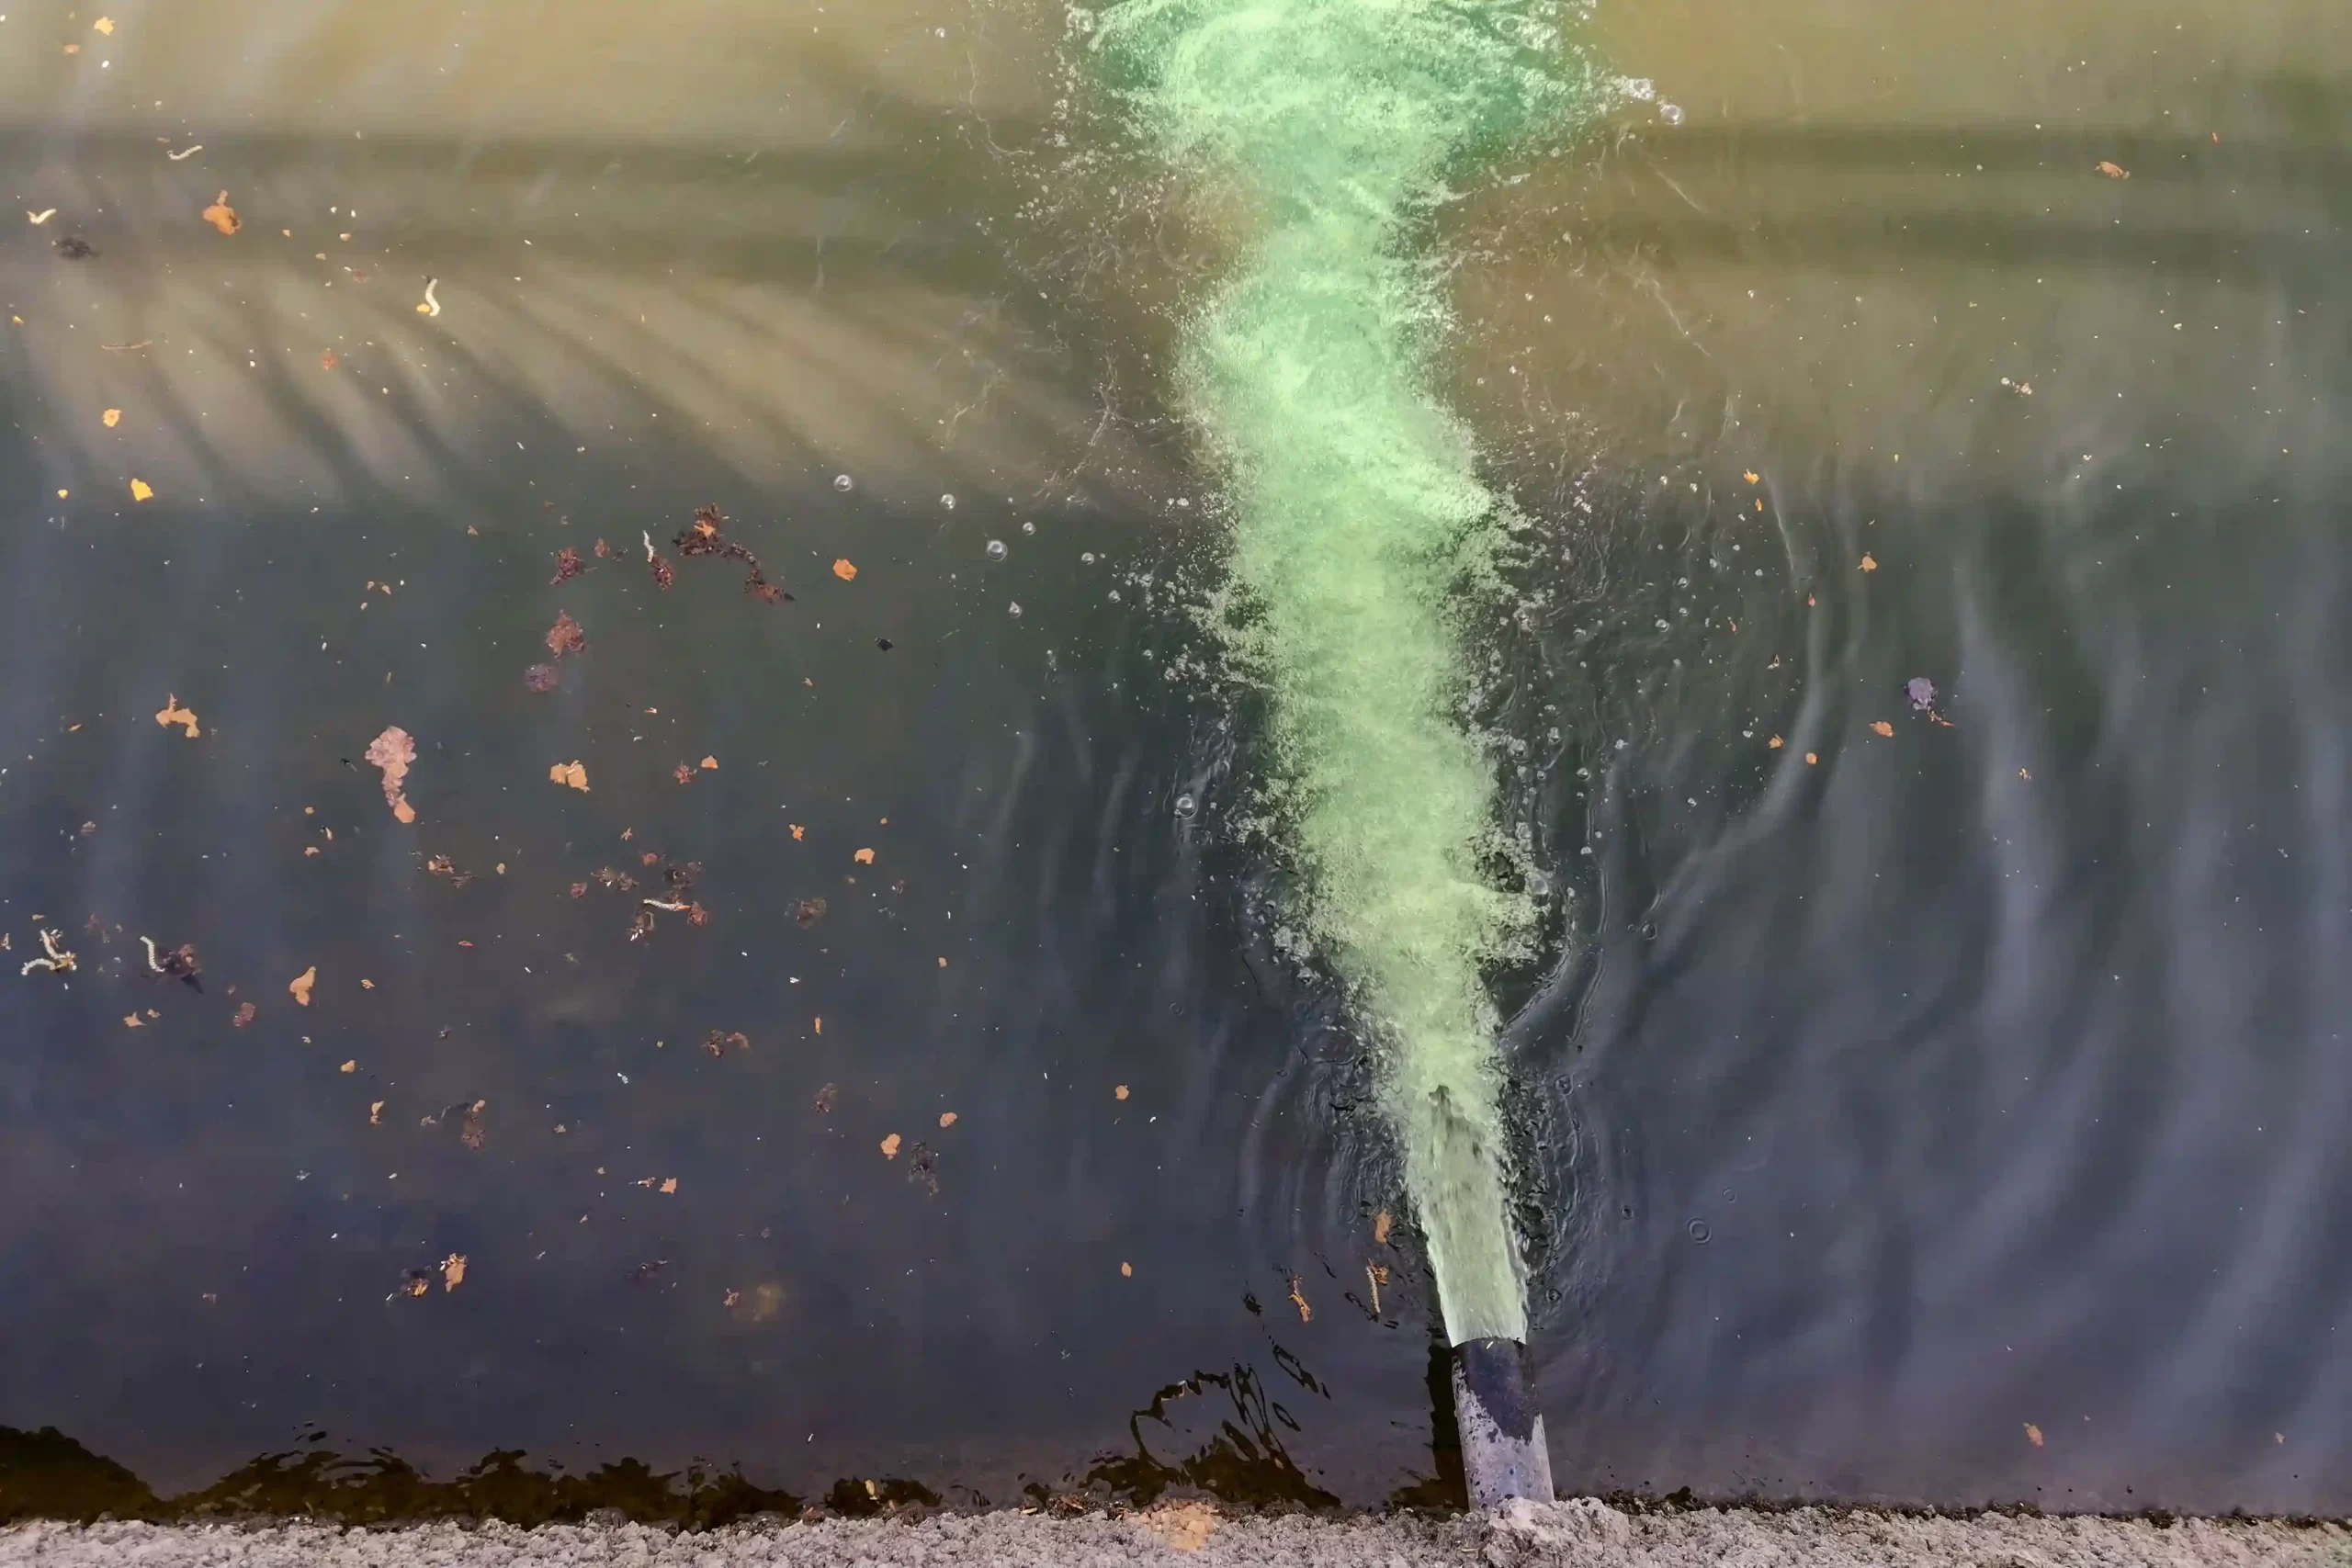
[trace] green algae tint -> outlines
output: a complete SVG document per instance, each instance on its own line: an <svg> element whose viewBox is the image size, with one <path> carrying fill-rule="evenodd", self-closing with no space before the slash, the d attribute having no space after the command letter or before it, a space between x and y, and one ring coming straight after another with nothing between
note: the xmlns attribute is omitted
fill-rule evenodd
<svg viewBox="0 0 2352 1568"><path fill-rule="evenodd" d="M1169 159L1232 184L1259 219L1244 262L1189 325L1181 376L1186 406L1227 475L1234 531L1228 637L1236 658L1272 694L1278 775L1268 787L1308 886L1298 917L1348 982L1360 1025L1382 1046L1386 1100L1453 1340L1526 1337L1524 1291L1508 1212L1507 1161L1492 1048L1499 1022L1483 980L1488 964L1527 954L1535 922L1532 901L1487 874L1507 852L1492 823L1493 766L1461 718L1475 682L1464 659L1463 618L1490 613L1510 513L1478 480L1470 434L1429 389L1429 360L1449 321L1431 267L1410 250L1453 176L1526 134L1566 129L1595 97L1591 76L1562 34L1557 7L1509 0L1118 0L1093 17L1093 42L1136 125Z"/></svg>

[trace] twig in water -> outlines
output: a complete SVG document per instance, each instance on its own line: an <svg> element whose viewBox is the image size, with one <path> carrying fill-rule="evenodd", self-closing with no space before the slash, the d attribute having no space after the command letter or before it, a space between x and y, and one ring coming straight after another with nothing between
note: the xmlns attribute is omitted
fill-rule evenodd
<svg viewBox="0 0 2352 1568"><path fill-rule="evenodd" d="M28 976L36 969L55 972L72 971L77 967L76 954L58 946L58 932L45 928L40 932L46 956L27 961L19 974Z"/></svg>

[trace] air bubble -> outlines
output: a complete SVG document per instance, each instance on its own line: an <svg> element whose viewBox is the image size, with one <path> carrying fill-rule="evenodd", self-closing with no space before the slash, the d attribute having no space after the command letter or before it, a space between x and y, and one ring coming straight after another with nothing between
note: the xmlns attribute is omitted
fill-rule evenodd
<svg viewBox="0 0 2352 1568"><path fill-rule="evenodd" d="M836 475L833 480L833 488L838 491L846 492L852 490L854 482L850 475L843 473Z"/></svg>
<svg viewBox="0 0 2352 1568"><path fill-rule="evenodd" d="M1013 602L1009 604L1009 615L1018 619L1023 614L1023 608L1018 602Z"/></svg>
<svg viewBox="0 0 2352 1568"><path fill-rule="evenodd" d="M1022 529L1023 535L1034 536L1037 530L1033 520L1023 523Z"/></svg>
<svg viewBox="0 0 2352 1568"><path fill-rule="evenodd" d="M1007 558L1009 549L1005 542L1000 539L990 539L986 545L985 553L991 561L1001 562Z"/></svg>
<svg viewBox="0 0 2352 1568"><path fill-rule="evenodd" d="M1193 818L1197 811L1197 803L1194 796L1189 793L1181 793L1175 797L1174 809L1178 818L1188 820Z"/></svg>
<svg viewBox="0 0 2352 1568"><path fill-rule="evenodd" d="M1082 552L1080 558L1082 564L1090 566L1095 564L1096 557L1092 551Z"/></svg>
<svg viewBox="0 0 2352 1568"><path fill-rule="evenodd" d="M1711 1234L1710 1228L1702 1219L1693 1218L1687 1224L1686 1230L1692 1242L1703 1245L1708 1241Z"/></svg>
<svg viewBox="0 0 2352 1568"><path fill-rule="evenodd" d="M951 493L943 493L940 498L940 502L944 509L952 510L956 507L956 497Z"/></svg>

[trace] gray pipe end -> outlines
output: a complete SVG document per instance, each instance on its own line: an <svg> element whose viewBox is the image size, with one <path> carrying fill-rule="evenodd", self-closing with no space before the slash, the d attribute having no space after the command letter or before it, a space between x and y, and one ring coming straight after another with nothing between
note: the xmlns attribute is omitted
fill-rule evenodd
<svg viewBox="0 0 2352 1568"><path fill-rule="evenodd" d="M1471 1506L1487 1511L1514 1497L1550 1503L1555 1494L1542 1416L1536 1406L1522 1343L1500 1338L1481 1338L1452 1348L1452 1385Z"/></svg>

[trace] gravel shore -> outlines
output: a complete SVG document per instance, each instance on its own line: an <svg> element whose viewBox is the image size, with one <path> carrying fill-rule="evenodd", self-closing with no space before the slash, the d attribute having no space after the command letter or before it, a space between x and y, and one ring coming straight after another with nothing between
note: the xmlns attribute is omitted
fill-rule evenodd
<svg viewBox="0 0 2352 1568"><path fill-rule="evenodd" d="M1928 1564L1982 1568L2151 1568L2215 1564L2268 1568L2352 1568L2352 1530L2342 1525L2206 1519L2151 1520L1983 1514L1968 1517L1814 1508L1773 1512L1704 1508L1630 1514L1582 1500L1541 1506L1514 1504L1492 1516L1436 1519L1410 1517L1228 1517L1202 1503L1175 1504L1118 1517L1053 1517L1012 1513L752 1525L686 1534L631 1524L537 1527L432 1525L369 1530L305 1523L189 1525L31 1523L0 1529L0 1564L74 1568L794 1568L854 1564L910 1568L1102 1568L1137 1563L1187 1563L1207 1568L1281 1564L1287 1568L1894 1568Z"/></svg>

